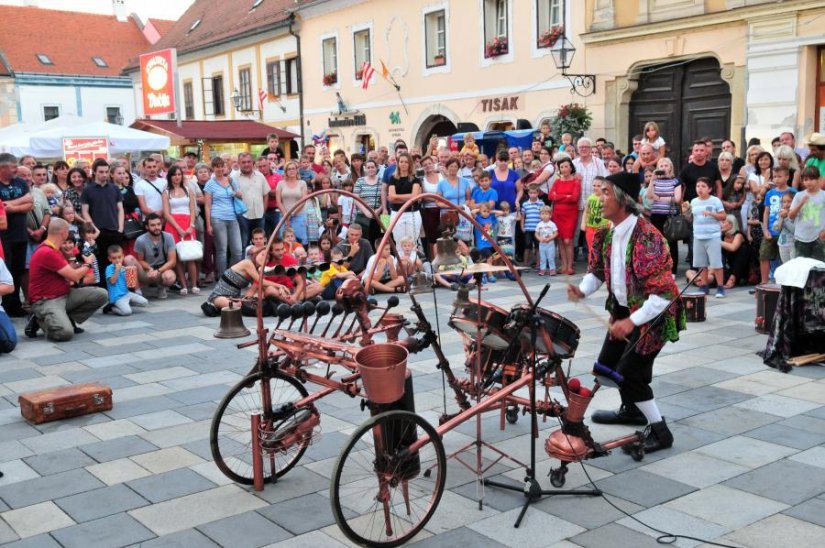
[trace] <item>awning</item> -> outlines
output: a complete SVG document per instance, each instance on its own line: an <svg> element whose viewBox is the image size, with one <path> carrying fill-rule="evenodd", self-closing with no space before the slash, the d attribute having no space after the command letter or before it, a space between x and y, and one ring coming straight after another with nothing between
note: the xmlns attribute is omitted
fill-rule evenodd
<svg viewBox="0 0 825 548"><path fill-rule="evenodd" d="M268 134L274 133L282 140L290 140L301 136L291 132L251 120L201 121L183 121L180 126L173 120L138 119L132 124L132 128L168 136L174 146L197 145L199 140L215 143L239 143L264 142Z"/></svg>

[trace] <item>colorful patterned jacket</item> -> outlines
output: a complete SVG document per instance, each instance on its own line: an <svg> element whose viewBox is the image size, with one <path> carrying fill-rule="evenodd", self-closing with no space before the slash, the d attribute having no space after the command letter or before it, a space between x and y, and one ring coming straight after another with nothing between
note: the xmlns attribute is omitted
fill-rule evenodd
<svg viewBox="0 0 825 548"><path fill-rule="evenodd" d="M672 261L666 241L655 227L643 217L639 217L629 240L625 258L628 307L631 314L641 307L647 297L654 294L668 300L674 300L680 292L671 275ZM685 329L686 317L680 299L664 311L665 316L651 329L648 324L641 327L643 335L635 350L640 354L644 355L661 350L665 342L673 342L678 340L680 331ZM589 261L588 271L601 281L606 282L609 293L605 308L613 315L617 302L611 290L610 258L612 247L613 227L598 230L595 235Z"/></svg>

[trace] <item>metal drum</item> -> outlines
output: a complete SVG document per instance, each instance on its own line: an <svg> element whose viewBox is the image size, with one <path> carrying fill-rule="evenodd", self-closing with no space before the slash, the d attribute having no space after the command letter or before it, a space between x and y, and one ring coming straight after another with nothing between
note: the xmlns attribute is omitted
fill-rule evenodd
<svg viewBox="0 0 825 548"><path fill-rule="evenodd" d="M508 314L507 310L482 300L479 304L470 298L470 304L464 307L453 315L449 322L450 327L462 332L474 340L480 331L481 335L481 344L499 350L509 347L510 341L504 329Z"/></svg>
<svg viewBox="0 0 825 548"><path fill-rule="evenodd" d="M695 294L686 294L682 295L681 299L685 312L687 322L702 322L706 321L706 295L703 293L697 293Z"/></svg>
<svg viewBox="0 0 825 548"><path fill-rule="evenodd" d="M755 330L760 333L765 334L769 334L771 330L781 288L778 284L762 284L756 286L756 307Z"/></svg>

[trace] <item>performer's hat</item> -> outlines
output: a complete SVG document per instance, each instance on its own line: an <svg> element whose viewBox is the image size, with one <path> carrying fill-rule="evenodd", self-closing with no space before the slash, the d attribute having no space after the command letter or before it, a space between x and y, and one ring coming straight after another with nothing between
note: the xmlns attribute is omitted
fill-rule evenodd
<svg viewBox="0 0 825 548"><path fill-rule="evenodd" d="M825 135L818 133L812 133L808 141L808 145L819 146L825 146Z"/></svg>
<svg viewBox="0 0 825 548"><path fill-rule="evenodd" d="M641 187L639 178L637 174L628 173L623 171L607 176L606 180L621 189L633 199L637 199L640 193Z"/></svg>

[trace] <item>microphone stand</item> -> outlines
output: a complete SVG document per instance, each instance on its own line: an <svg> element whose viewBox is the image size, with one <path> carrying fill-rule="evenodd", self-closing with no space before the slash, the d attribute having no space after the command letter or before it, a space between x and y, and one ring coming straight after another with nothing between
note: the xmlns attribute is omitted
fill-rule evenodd
<svg viewBox="0 0 825 548"><path fill-rule="evenodd" d="M602 491L597 489L573 490L543 490L536 478L536 441L538 437L538 424L535 388L535 382L545 374L549 366L547 362L540 368L535 350L540 322L540 316L536 313L539 304L551 286L547 283L530 311L531 347L533 351L532 368L533 382L528 385L531 423L530 442L530 466L525 469L524 485L520 486L482 478L483 485L495 487L516 492L522 492L525 498L523 506L514 524L515 529L519 527L524 516L530 505L541 500L543 496L576 495L601 496ZM554 367L560 367L557 357L554 361Z"/></svg>

